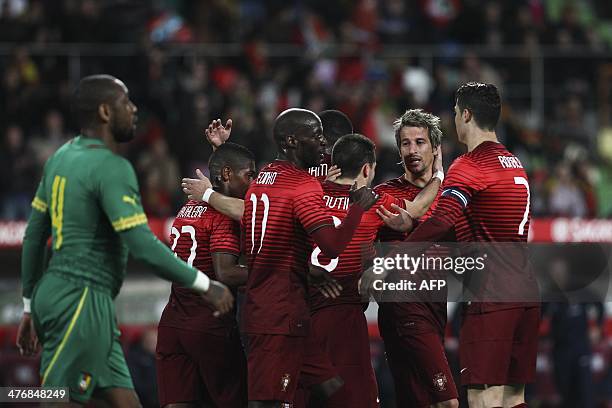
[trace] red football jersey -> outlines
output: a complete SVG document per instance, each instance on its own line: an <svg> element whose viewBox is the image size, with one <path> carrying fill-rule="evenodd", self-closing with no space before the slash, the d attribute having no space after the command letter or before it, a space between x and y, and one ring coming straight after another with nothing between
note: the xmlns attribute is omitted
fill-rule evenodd
<svg viewBox="0 0 612 408"><path fill-rule="evenodd" d="M332 218L324 205L321 184L305 170L300 169L288 161L277 160L267 165L260 171L256 180L252 182L245 196L245 209L242 221L243 235L243 247L246 253L249 273L242 319L245 332L255 334L307 335L309 328L309 311L306 299L306 287L307 261L312 248L309 243L308 234L326 225L333 225Z"/></svg>
<svg viewBox="0 0 612 408"><path fill-rule="evenodd" d="M449 169L442 189L444 197L451 197L458 201L464 209L464 216L455 225L456 239L460 242L527 242L530 219L529 202L530 193L527 175L519 159L509 152L502 143L484 142L472 151L461 156L455 160Z"/></svg>
<svg viewBox="0 0 612 408"><path fill-rule="evenodd" d="M414 302L399 302L393 303L393 314L396 319L408 318L410 316L420 316L435 325L442 333L446 324L447 316L446 302ZM412 201L421 192L422 188L410 183L403 175L379 185L374 189L379 193L384 192L400 199ZM402 233L391 229L385 226L381 230L378 236L378 240L382 242L390 242L403 241L409 236L410 232ZM418 220L423 221L430 217L434 210L442 192L439 190L437 196L424 216ZM443 250L432 248L426 252L430 256L445 256L446 252ZM428 278L437 278L440 276L428 276ZM410 280L414 280L413 276Z"/></svg>
<svg viewBox="0 0 612 408"><path fill-rule="evenodd" d="M530 221L530 193L527 175L519 159L509 152L503 144L494 142L484 142L471 151L457 158L450 167L443 186L442 198L438 210L433 214L450 223L454 223L457 242L484 242L509 243L487 248L487 273L478 278L478 287L469 287L482 299L502 299L502 302L487 302L473 303L467 310L475 312L505 309L515 307L523 307L525 303L509 303L513 299L537 299L537 286L528 262L528 253L525 245L527 241ZM450 219L451 214L457 214L457 207L463 209L462 213L454 219Z"/></svg>
<svg viewBox="0 0 612 408"><path fill-rule="evenodd" d="M375 191L378 193L385 193L401 200L406 200L413 201L422 189L406 180L403 175L383 183L375 187ZM393 230L385 226L381 231L378 238L381 242L403 241L409 234L409 232L404 233ZM439 191L438 195L426 213L420 220L427 219L431 214L437 203L440 193Z"/></svg>
<svg viewBox="0 0 612 408"><path fill-rule="evenodd" d="M212 206L196 201L188 201L177 214L171 230L171 248L177 256L204 273L211 279L217 279L212 264L211 253L226 253L240 256L240 225L226 216L216 211ZM159 325L190 330L212 332L216 330L224 331L228 328L236 326L235 314L231 313L219 318L213 316L214 308L193 290L173 284L169 301L164 310Z"/></svg>
<svg viewBox="0 0 612 408"><path fill-rule="evenodd" d="M326 306L343 303L359 304L363 303L358 292L358 283L365 266L369 267L372 259L375 255L374 242L379 231L385 224L375 211L381 204L393 212L390 205L394 203L403 207L401 201L385 193L381 193L379 199L376 204L363 214L361 221L350 242L342 253L333 260L321 253L320 249L313 243L314 249L311 253L310 260L314 265L325 268L338 282L343 288L339 297L335 299L327 299L314 287L309 288L310 296L311 310L314 311ZM349 206L349 191L352 186L328 182L322 183L323 191L323 200L334 220L334 224L338 226L346 216Z"/></svg>

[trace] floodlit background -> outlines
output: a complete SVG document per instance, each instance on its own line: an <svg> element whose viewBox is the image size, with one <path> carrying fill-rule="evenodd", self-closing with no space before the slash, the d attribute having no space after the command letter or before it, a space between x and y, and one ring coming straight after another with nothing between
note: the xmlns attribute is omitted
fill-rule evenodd
<svg viewBox="0 0 612 408"><path fill-rule="evenodd" d="M442 117L444 131L444 154L446 166L461 152L452 123L453 92L459 84L471 80L495 83L500 88L504 105L498 135L526 166L531 182L532 242L589 242L604 246L612 241L612 1L526 0L498 1L454 0L269 0L188 1L0 0L0 385L29 385L37 382L36 361L18 358L14 345L15 325L21 314L19 283L20 245L30 205L44 162L60 145L76 134L69 110L70 95L81 76L105 72L123 79L140 111L137 139L122 149L137 170L143 201L153 229L161 238L184 199L178 184L181 177L192 175L196 166L205 169L210 150L203 138L203 130L213 118L234 119L233 141L250 147L261 166L275 157L270 125L277 114L288 107L301 106L317 112L334 107L349 115L357 130L376 142L378 150L377 183L401 174L391 124L405 109L421 107ZM549 308L542 325L537 384L527 390L531 405L578 407L612 406L611 335L609 316L603 304L582 304ZM130 262L128 278L117 303L127 353L143 404L155 407L154 371L155 324L168 296L168 284L148 274L144 266ZM375 325L372 319L372 357L379 376L382 407L393 407L393 390ZM457 357L457 314L450 313L447 341L449 359L454 365ZM551 270L564 272L580 255L571 258L548 261ZM372 304L367 315L375 316Z"/></svg>

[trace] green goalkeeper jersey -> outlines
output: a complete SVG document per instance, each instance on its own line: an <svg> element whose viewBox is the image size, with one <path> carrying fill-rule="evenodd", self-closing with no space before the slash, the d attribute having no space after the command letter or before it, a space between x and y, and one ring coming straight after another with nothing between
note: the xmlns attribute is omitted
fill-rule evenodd
<svg viewBox="0 0 612 408"><path fill-rule="evenodd" d="M192 284L197 272L171 255L169 249L159 242L148 229L147 220L142 207L136 176L131 164L125 159L111 151L102 140L78 136L61 147L46 163L42 177L32 204L33 210L25 237L22 263L23 297L30 297L34 286L42 274L41 248L46 242L50 225L52 256L46 273L59 274L73 282L104 291L115 297L119 291L125 275L128 249L125 243L134 242L129 246L132 251L149 253L133 254L163 270L159 274L169 279L188 285ZM133 235L136 229L142 229L140 237Z"/></svg>

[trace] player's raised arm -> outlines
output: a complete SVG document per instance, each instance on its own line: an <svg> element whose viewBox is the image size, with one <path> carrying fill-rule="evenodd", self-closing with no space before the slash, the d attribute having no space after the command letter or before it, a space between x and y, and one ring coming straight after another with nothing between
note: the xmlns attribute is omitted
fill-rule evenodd
<svg viewBox="0 0 612 408"><path fill-rule="evenodd" d="M214 151L229 139L231 133L232 123L232 119L228 119L225 125L226 126L222 125L221 119L217 119L212 121L209 125L207 129L205 129L205 136L209 144L210 144Z"/></svg>
<svg viewBox="0 0 612 408"><path fill-rule="evenodd" d="M182 178L182 187L184 192L190 200L204 201L208 203L218 211L236 221L241 221L244 211L244 200L238 198L230 197L214 191L210 181L198 168L196 171L197 179L187 178Z"/></svg>
<svg viewBox="0 0 612 408"><path fill-rule="evenodd" d="M104 171L98 170L96 174L98 181L97 186L103 210L111 223L113 229L119 234L121 239L135 258L147 263L154 268L156 274L163 278L204 293L207 298L221 314L226 313L233 307L233 297L225 285L209 279L206 275L174 256L168 247L160 242L149 229L146 216L142 208L135 174L131 165L125 160L116 156L112 156L113 163L106 163Z"/></svg>

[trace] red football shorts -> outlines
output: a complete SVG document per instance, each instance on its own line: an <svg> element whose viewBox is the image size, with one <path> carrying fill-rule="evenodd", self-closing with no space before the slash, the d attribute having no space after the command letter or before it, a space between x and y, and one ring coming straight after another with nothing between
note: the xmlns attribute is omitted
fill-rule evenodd
<svg viewBox="0 0 612 408"><path fill-rule="evenodd" d="M156 354L156 364L159 400L162 407L172 403L200 401L220 407L235 408L244 408L247 403L247 393L246 362L238 331L233 329L227 336L217 336L199 332L168 327L159 327Z"/></svg>
<svg viewBox="0 0 612 408"><path fill-rule="evenodd" d="M396 406L401 407L428 407L433 404L458 398L458 394L448 362L445 354L442 335L429 321L421 316L404 316L400 319L390 319L381 308L379 312L379 327L384 343L387 360L394 380L396 399Z"/></svg>
<svg viewBox="0 0 612 408"><path fill-rule="evenodd" d="M253 401L280 401L293 404L295 397L295 393L298 381L307 388L313 385L322 383L338 375L321 347L306 337L260 334L248 334L248 349L247 354L248 376L248 400Z"/></svg>
<svg viewBox="0 0 612 408"><path fill-rule="evenodd" d="M320 342L322 348L326 350L330 360L344 381L344 386L337 392L330 397L326 404L326 408L341 408L345 407L358 408L375 408L379 407L377 385L374 371L371 364L369 338L366 319L361 304L339 304L318 310L312 317L311 324L312 335Z"/></svg>
<svg viewBox="0 0 612 408"><path fill-rule="evenodd" d="M535 307L509 309L478 314L464 314L460 335L460 353L461 381L462 385L479 385L526 384L535 380L535 371L538 341L538 331L540 320L540 307Z"/></svg>

